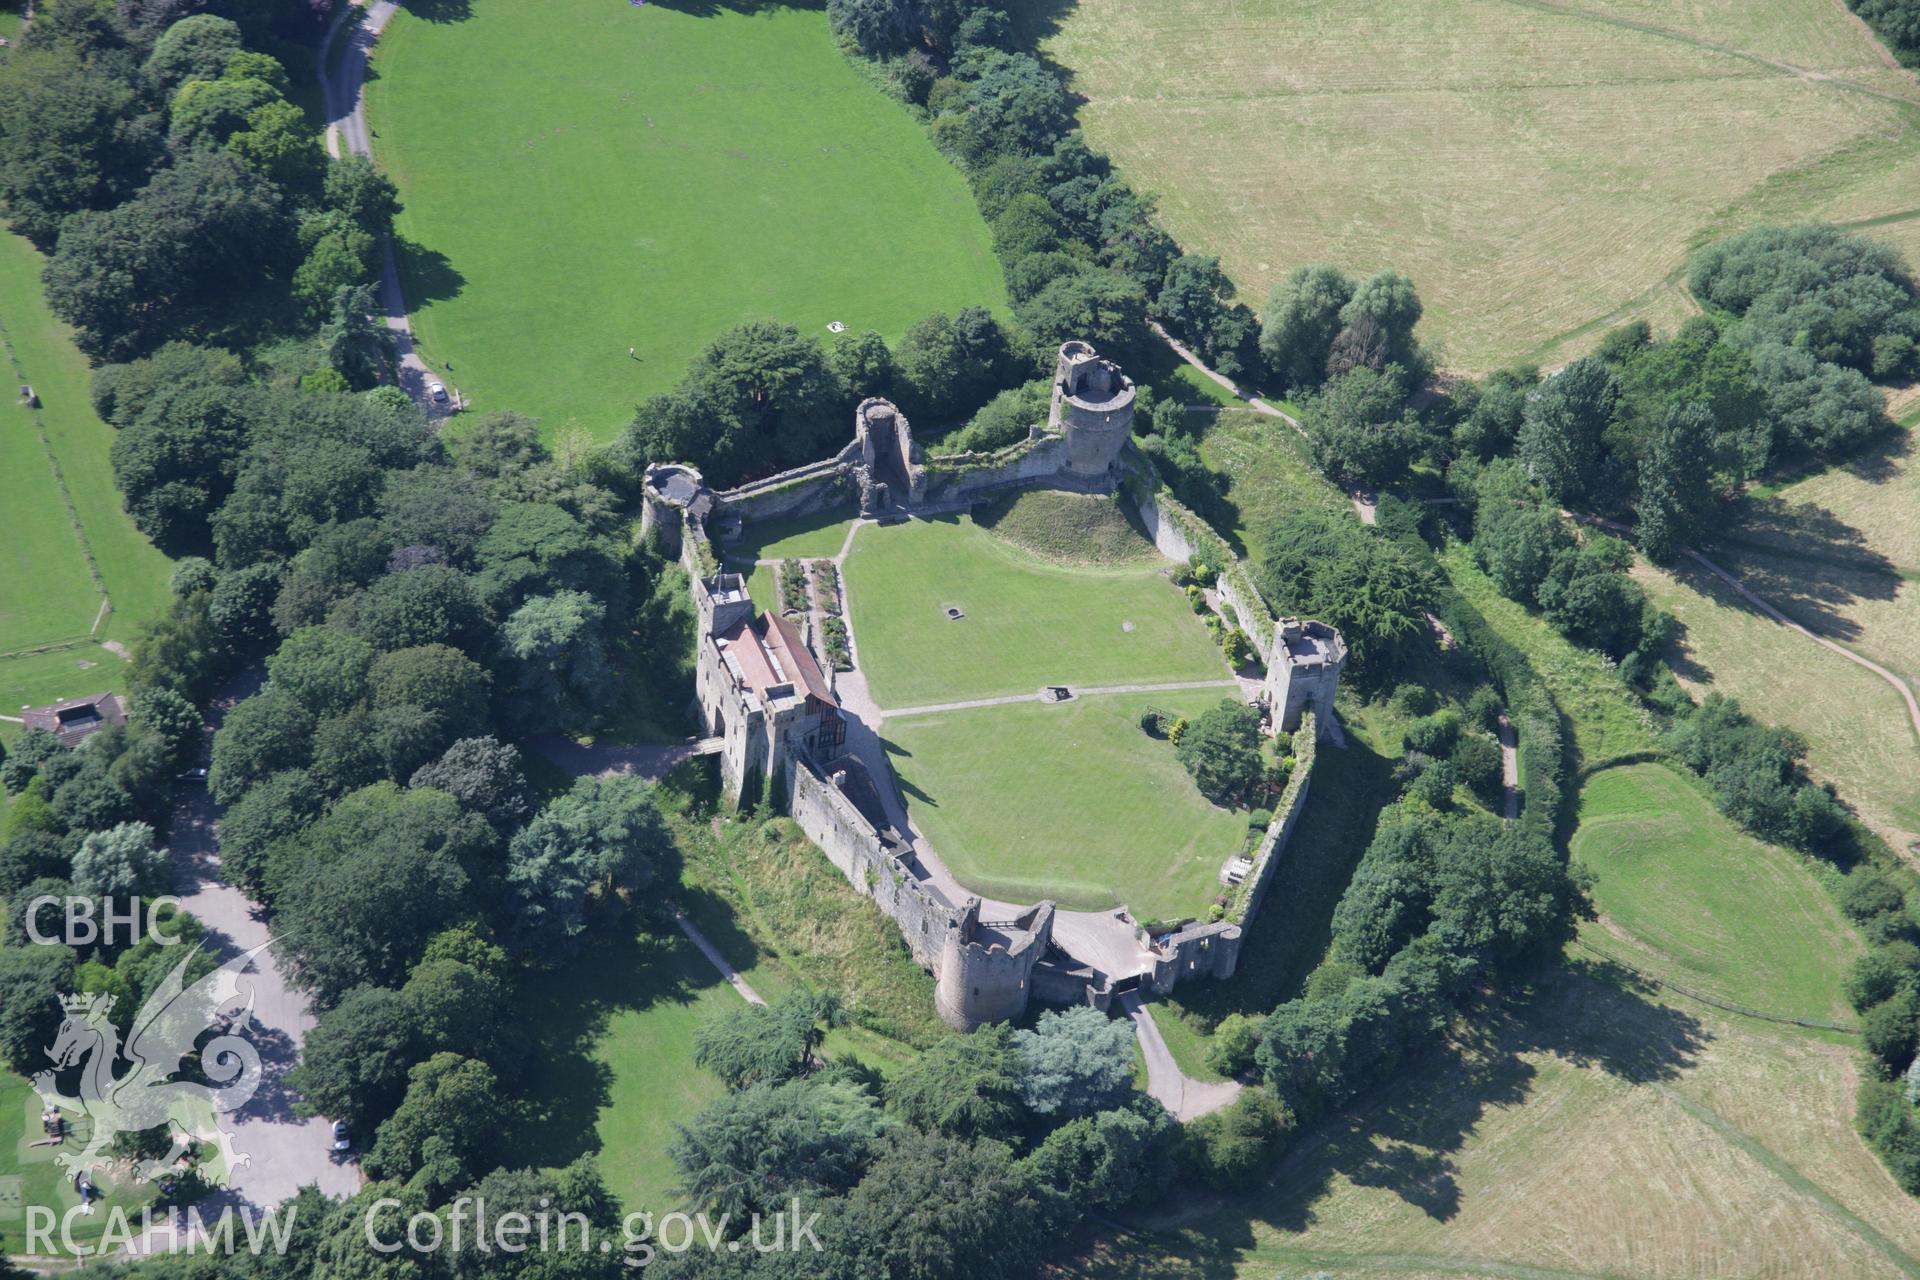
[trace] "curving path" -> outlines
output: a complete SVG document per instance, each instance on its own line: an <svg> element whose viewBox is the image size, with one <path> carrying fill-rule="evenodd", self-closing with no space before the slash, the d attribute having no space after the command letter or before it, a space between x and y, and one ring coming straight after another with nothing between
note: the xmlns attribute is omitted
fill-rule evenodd
<svg viewBox="0 0 1920 1280"><path fill-rule="evenodd" d="M1920 737L1920 704L1911 686L1899 676L1875 662L1793 620L1764 598L1749 589L1732 574L1696 550L1686 549L1685 554L1721 580L1749 603L1775 622L1838 654L1849 661L1870 671L1891 685L1904 701L1910 722L1916 735Z"/></svg>
<svg viewBox="0 0 1920 1280"><path fill-rule="evenodd" d="M399 6L396 0L370 0L363 7L351 4L340 7L322 40L317 55L317 73L322 89L327 122L325 137L327 152L336 159L345 152L370 157L372 132L364 112L364 82L371 49ZM434 376L417 353L401 287L391 235L384 240L380 298L385 321L395 338L399 385L436 420L443 417L448 407L432 403L426 391ZM353 26L336 66L329 68L332 52L343 26Z"/></svg>
<svg viewBox="0 0 1920 1280"><path fill-rule="evenodd" d="M1206 365L1202 359L1157 322L1149 321L1149 327L1178 357L1256 411L1283 421L1304 439L1308 438L1305 428L1299 420L1260 398L1243 391L1235 382ZM1371 493L1357 488L1347 491L1356 513L1364 525L1376 524L1376 501Z"/></svg>
<svg viewBox="0 0 1920 1280"><path fill-rule="evenodd" d="M1768 618L1871 672L1892 686L1903 700L1911 726L1916 736L1920 736L1920 702L1911 686L1897 674L1847 647L1816 632L1791 618L1766 599L1745 586L1736 576L1696 549L1682 548L1683 554L1719 579ZM1561 514L1573 520L1630 535L1633 527L1622 522L1563 509Z"/></svg>
<svg viewBox="0 0 1920 1280"><path fill-rule="evenodd" d="M1136 1037L1142 1049L1148 1073L1148 1094L1163 1105L1171 1116L1183 1123L1227 1106L1239 1096L1243 1086L1236 1081L1210 1082L1193 1079L1182 1072L1173 1058L1153 1018L1136 992L1122 996L1121 1006L1134 1025Z"/></svg>

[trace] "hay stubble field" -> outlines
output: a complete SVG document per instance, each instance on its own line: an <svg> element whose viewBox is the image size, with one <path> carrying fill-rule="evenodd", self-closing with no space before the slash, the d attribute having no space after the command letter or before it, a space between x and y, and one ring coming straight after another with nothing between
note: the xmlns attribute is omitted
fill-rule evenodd
<svg viewBox="0 0 1920 1280"><path fill-rule="evenodd" d="M1448 368L1477 373L1523 358L1554 364L1581 352L1607 326L1640 316L1669 329L1691 310L1678 276L1690 246L1759 221L1815 217L1881 224L1881 232L1910 247L1920 209L1920 82L1895 65L1842 6L1829 0L1390 0L1363 10L1322 0L1088 0L1070 7L1032 1L1020 7L1050 56L1071 73L1089 142L1111 152L1123 177L1159 198L1163 223L1190 252L1215 253L1253 306L1295 265L1328 260L1360 272L1392 268L1412 276L1427 307L1422 332Z"/></svg>

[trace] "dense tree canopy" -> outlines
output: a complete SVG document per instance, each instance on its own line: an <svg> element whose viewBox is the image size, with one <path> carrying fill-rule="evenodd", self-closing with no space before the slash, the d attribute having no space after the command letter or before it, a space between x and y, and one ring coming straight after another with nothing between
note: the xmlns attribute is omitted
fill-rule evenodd
<svg viewBox="0 0 1920 1280"><path fill-rule="evenodd" d="M1398 655L1425 641L1428 631L1424 610L1434 588L1427 568L1396 543L1343 514L1301 511L1276 523L1268 532L1262 587L1270 603L1287 614L1320 619L1337 627L1348 647L1353 670L1364 677L1384 674Z"/></svg>

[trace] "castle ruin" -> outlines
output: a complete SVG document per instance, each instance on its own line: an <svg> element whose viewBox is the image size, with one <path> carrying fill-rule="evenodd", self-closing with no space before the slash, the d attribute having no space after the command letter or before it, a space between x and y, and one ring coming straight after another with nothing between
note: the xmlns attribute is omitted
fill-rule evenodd
<svg viewBox="0 0 1920 1280"><path fill-rule="evenodd" d="M1132 973L1108 973L1060 945L1051 901L984 919L979 897L952 899L932 881L909 839L891 820L880 789L897 787L882 752L872 767L849 744L850 723L809 622L756 610L742 575L725 570L712 545L754 523L853 507L870 519L963 510L977 500L1013 487L1048 487L1111 494L1125 476L1123 455L1132 433L1136 387L1120 368L1082 341L1059 348L1047 421L1014 445L994 452L926 455L897 405L872 397L855 407L853 440L829 458L719 493L709 489L695 467L670 461L648 465L643 482L642 535L662 554L679 559L690 575L697 620L696 696L701 727L716 744L723 789L732 800L773 786L798 825L859 891L870 897L897 923L916 961L936 976L936 1009L948 1024L962 1030L1022 1015L1030 999L1107 1007L1114 995L1137 986L1165 994L1183 978L1232 976L1244 924L1257 904L1300 805L1275 818L1258 859L1250 906L1236 918L1200 923L1154 938L1137 935L1141 960ZM1325 731L1346 649L1333 627L1286 618L1275 625L1262 697L1270 725L1292 731L1311 713ZM1163 552L1180 560L1193 553L1149 490L1139 512ZM1256 592L1233 603L1245 616L1268 615Z"/></svg>

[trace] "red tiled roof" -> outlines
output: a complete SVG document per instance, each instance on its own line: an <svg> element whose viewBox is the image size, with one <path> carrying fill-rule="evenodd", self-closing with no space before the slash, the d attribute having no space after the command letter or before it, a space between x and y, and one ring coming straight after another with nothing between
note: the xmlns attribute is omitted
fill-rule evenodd
<svg viewBox="0 0 1920 1280"><path fill-rule="evenodd" d="M716 638L737 663L745 684L758 694L778 685L792 685L799 691L837 709L838 704L818 666L793 624L778 615L764 614L758 620L741 619Z"/></svg>
<svg viewBox="0 0 1920 1280"><path fill-rule="evenodd" d="M777 647L781 653L781 661L790 678L812 697L831 707L838 707L837 701L811 652L803 642L797 628L781 615L769 614L765 616L771 624L765 639L770 647Z"/></svg>

